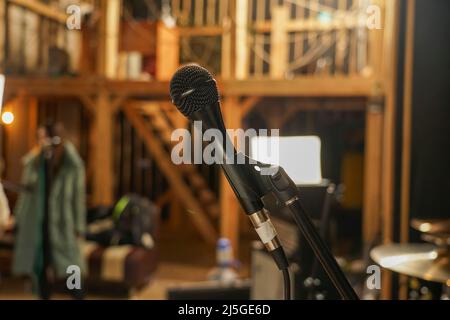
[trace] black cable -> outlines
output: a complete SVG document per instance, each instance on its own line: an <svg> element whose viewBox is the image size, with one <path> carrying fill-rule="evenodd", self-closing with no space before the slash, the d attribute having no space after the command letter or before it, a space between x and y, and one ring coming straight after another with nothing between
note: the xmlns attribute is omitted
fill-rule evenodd
<svg viewBox="0 0 450 320"><path fill-rule="evenodd" d="M282 269L283 276L284 282L284 300L291 300L291 283L290 278L289 269L285 268L287 269Z"/></svg>
<svg viewBox="0 0 450 320"><path fill-rule="evenodd" d="M274 250L270 251L270 253L272 256L279 270L282 271L284 280L284 296L285 300L290 300L291 292L291 287L289 269L289 263L283 248L284 247L280 246Z"/></svg>

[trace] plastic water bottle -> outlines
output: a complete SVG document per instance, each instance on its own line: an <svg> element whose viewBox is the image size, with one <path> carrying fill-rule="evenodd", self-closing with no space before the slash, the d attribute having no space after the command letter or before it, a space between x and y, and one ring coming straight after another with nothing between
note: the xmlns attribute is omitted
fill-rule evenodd
<svg viewBox="0 0 450 320"><path fill-rule="evenodd" d="M233 251L230 240L226 238L220 238L217 243L216 250L216 256L217 266L210 272L208 276L209 280L215 280L220 281L226 283L230 283L236 280L238 276L233 267L235 263L233 255Z"/></svg>

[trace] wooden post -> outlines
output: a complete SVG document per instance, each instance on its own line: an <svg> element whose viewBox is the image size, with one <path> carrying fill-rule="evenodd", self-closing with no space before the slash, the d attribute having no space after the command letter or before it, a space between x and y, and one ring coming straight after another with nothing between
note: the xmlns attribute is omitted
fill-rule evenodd
<svg viewBox="0 0 450 320"><path fill-rule="evenodd" d="M409 239L410 207L410 196L411 144L412 116L412 101L413 79L414 47L414 33L415 11L415 0L412 0L407 3L407 21L405 57L404 80L403 113L403 129L401 183L400 223L400 243L408 243ZM406 300L408 297L408 276L400 276L400 299Z"/></svg>
<svg viewBox="0 0 450 320"><path fill-rule="evenodd" d="M258 77L262 77L264 72L264 61L260 54L264 52L264 46L265 34L255 34L255 43L253 44L255 48L255 52L254 56L255 62L255 73L254 75ZM266 8L266 1L261 1L256 3L256 19L255 23L265 22ZM298 8L298 6L295 7Z"/></svg>
<svg viewBox="0 0 450 320"><path fill-rule="evenodd" d="M221 77L224 79L231 79L235 77L236 72L236 0L221 0L219 10L222 23L223 30L222 41L222 46Z"/></svg>
<svg viewBox="0 0 450 320"><path fill-rule="evenodd" d="M248 76L249 56L247 36L248 0L236 0L235 3L236 31L236 39L235 44L236 60L235 75L236 79L246 79Z"/></svg>
<svg viewBox="0 0 450 320"><path fill-rule="evenodd" d="M397 92L397 63L398 41L400 1L387 1L385 13L386 17L385 21L383 51L384 62L383 69L383 79L385 86L385 102L383 148L383 154L382 165L383 169L382 186L383 241L384 245L393 242L393 215L394 193L395 138L395 126L396 112L395 112ZM382 279L382 284L381 295L383 299L390 299L392 296L392 281L391 272L386 271Z"/></svg>
<svg viewBox="0 0 450 320"><path fill-rule="evenodd" d="M289 15L288 8L284 6L277 6L272 9L271 36L270 72L271 77L275 79L283 79L287 70L288 62L288 34L286 28L287 23L289 19Z"/></svg>
<svg viewBox="0 0 450 320"><path fill-rule="evenodd" d="M156 78L161 81L170 80L174 73L178 67L180 62L179 51L180 51L179 44L179 33L177 28L170 28L166 26L163 22L159 22L157 26L157 34L156 57Z"/></svg>
<svg viewBox="0 0 450 320"><path fill-rule="evenodd" d="M0 73L4 72L5 67L6 63L5 58L5 48L6 34L6 30L5 26L6 22L5 10L6 6L6 0L0 0Z"/></svg>
<svg viewBox="0 0 450 320"><path fill-rule="evenodd" d="M378 98L373 98L369 103L366 113L365 146L364 181L363 228L363 232L364 248L368 250L378 235L380 230L381 214L381 173L382 169L381 165L382 155L382 140L383 126L382 97Z"/></svg>
<svg viewBox="0 0 450 320"><path fill-rule="evenodd" d="M223 32L222 37L221 63L221 79L230 79L231 77L232 71L231 67L233 54L232 53L232 23L229 17L224 17L222 21Z"/></svg>
<svg viewBox="0 0 450 320"><path fill-rule="evenodd" d="M346 50L348 39L347 35L349 31L341 24L336 36L338 39L336 44L335 57L336 70L335 73L338 74L344 74L344 66L345 62ZM339 10L345 11L347 6L347 0L338 0L338 6ZM302 42L304 40L300 39Z"/></svg>
<svg viewBox="0 0 450 320"><path fill-rule="evenodd" d="M101 0L101 18L99 30L99 40L97 62L97 66L98 74L110 78L115 78L117 74L118 58L119 38L120 22L121 0Z"/></svg>
<svg viewBox="0 0 450 320"><path fill-rule="evenodd" d="M224 175L221 175L220 192L220 213L221 211L220 226L221 236L229 239L232 245L235 257L238 257L239 247L239 215L240 207L235 195L229 183ZM237 129L241 127L241 115L238 97L225 97L222 110L225 124L227 128L233 129ZM236 144L236 141L232 142Z"/></svg>
<svg viewBox="0 0 450 320"><path fill-rule="evenodd" d="M374 28L374 29L369 30L369 46L370 44L368 55L369 53L369 61L370 73L376 80L380 81L382 76L383 70L382 71L383 63L382 65L383 59L383 29L378 29ZM380 7L382 7L382 2L384 1L379 0L375 0L371 3Z"/></svg>
<svg viewBox="0 0 450 320"><path fill-rule="evenodd" d="M93 159L94 163L93 182L93 203L96 205L110 205L114 202L113 187L113 155L112 151L113 147L113 120L114 114L109 97L108 92L101 90L98 95L96 102L95 112L93 124L94 130L93 140L94 144L90 148L94 154Z"/></svg>

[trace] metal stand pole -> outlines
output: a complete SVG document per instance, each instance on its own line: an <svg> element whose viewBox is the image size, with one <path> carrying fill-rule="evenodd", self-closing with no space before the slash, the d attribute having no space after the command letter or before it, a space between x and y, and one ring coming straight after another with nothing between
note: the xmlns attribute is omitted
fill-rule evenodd
<svg viewBox="0 0 450 320"><path fill-rule="evenodd" d="M316 229L303 207L299 199L297 187L284 170L280 167L278 171L270 177L273 189L278 200L286 206L291 212L298 226L314 253L326 272L342 298L346 300L357 300L359 299L328 247L318 233Z"/></svg>

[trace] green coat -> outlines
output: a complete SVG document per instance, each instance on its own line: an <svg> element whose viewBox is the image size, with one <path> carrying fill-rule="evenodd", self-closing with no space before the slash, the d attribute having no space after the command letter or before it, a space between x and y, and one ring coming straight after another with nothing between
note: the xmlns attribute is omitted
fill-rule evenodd
<svg viewBox="0 0 450 320"><path fill-rule="evenodd" d="M77 238L76 233L83 235L85 231L86 219L85 194L85 178L84 165L74 146L70 142L65 142L63 162L53 181L50 192L48 217L52 264L59 279L67 277L66 271L69 265L76 265L85 271L85 264L82 257L81 244ZM19 197L15 212L18 230L16 237L13 264L13 272L17 275L26 275L33 276L33 270L38 252L38 242L42 235L42 227L39 222L40 208L42 208L42 183L39 183L39 163L40 155L35 152L24 157L24 169L22 183L32 188L32 192L24 193Z"/></svg>

